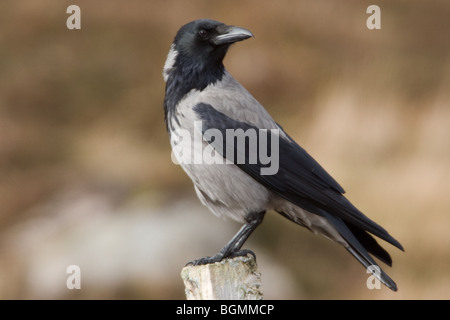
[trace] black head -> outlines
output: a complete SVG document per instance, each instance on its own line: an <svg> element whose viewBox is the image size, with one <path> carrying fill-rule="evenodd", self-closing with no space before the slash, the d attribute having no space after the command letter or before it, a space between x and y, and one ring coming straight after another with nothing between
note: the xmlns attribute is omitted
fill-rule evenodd
<svg viewBox="0 0 450 320"><path fill-rule="evenodd" d="M233 26L229 26L223 23L217 21L206 19L192 21L180 28L174 40L174 47L180 57L200 66L213 64L220 65L230 45L235 42L244 40L253 36L251 32L245 29Z"/></svg>
<svg viewBox="0 0 450 320"><path fill-rule="evenodd" d="M206 19L193 21L181 27L175 37L164 67L163 74L166 84L166 93L164 103L166 121L181 99L189 92L194 89L201 91L209 85L221 80L225 72L223 64L223 59L231 44L247 39L253 36L251 32L243 28L233 26L229 26L217 21Z"/></svg>

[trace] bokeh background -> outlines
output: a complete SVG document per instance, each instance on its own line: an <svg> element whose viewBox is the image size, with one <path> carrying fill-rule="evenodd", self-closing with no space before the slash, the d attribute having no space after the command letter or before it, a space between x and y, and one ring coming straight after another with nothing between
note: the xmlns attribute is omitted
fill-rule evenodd
<svg viewBox="0 0 450 320"><path fill-rule="evenodd" d="M367 290L367 273L343 248L270 212L246 245L257 254L266 299L450 299L450 87L450 5L448 1L297 1L216 1L132 0L23 1L2 0L0 4L0 299L184 299L184 287L179 274L186 261L216 253L239 228L238 224L213 217L197 200L189 178L170 159L170 148L163 118L164 84L161 73L172 39L180 26L197 18L211 18L250 29L256 37L233 46L225 61L226 68L264 105L285 130L312 154L346 189L348 198L370 217L382 225L405 246L405 253L385 244L394 259L393 267L385 269L399 285L397 294L387 289ZM66 267L75 264L81 268L81 290L66 289ZM381 7L381 30L368 30L366 8L373 3ZM67 9L72 3L81 7L81 30L66 29Z"/></svg>

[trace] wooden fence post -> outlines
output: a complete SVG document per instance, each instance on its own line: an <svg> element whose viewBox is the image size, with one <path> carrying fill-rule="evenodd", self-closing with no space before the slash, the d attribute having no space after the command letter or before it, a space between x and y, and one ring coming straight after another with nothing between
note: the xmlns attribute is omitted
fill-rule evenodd
<svg viewBox="0 0 450 320"><path fill-rule="evenodd" d="M261 282L261 275L257 268L255 258L250 254L244 257L237 257L228 259L212 264L193 266L187 266L182 269L181 276L184 282L186 296L188 300L261 300L263 297Z"/></svg>

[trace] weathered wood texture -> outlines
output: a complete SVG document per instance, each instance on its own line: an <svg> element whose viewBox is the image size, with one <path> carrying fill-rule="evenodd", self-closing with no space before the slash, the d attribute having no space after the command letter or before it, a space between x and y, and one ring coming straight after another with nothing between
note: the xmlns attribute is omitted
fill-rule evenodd
<svg viewBox="0 0 450 320"><path fill-rule="evenodd" d="M213 264L194 266L187 266L182 269L181 276L184 282L186 296L188 300L261 300L263 297L261 282L261 275L257 268L256 262L252 254L245 257L238 257L224 260Z"/></svg>

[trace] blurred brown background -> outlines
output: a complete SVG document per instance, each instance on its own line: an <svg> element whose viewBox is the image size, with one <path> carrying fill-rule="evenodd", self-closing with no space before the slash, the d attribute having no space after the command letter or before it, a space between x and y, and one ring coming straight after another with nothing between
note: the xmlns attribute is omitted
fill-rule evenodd
<svg viewBox="0 0 450 320"><path fill-rule="evenodd" d="M257 253L266 299L450 299L450 141L450 4L446 1L202 1L133 0L59 1L3 0L0 5L0 299L132 299L184 299L184 288L179 274L186 261L216 253L240 226L233 222L218 219L201 206L185 173L170 161L170 148L163 118L164 84L161 71L173 37L180 26L192 20L205 17L248 28L256 37L234 46L225 60L226 67L268 110L287 132L311 153L346 189L348 198L373 219L382 225L406 247L404 253L386 244L395 264L385 269L397 283L400 291L366 289L366 271L341 247L271 213L245 246ZM66 289L66 267L73 264L81 267L81 290ZM81 7L81 30L66 29L67 7L73 3ZM366 8L373 3L381 7L381 30L368 30Z"/></svg>

